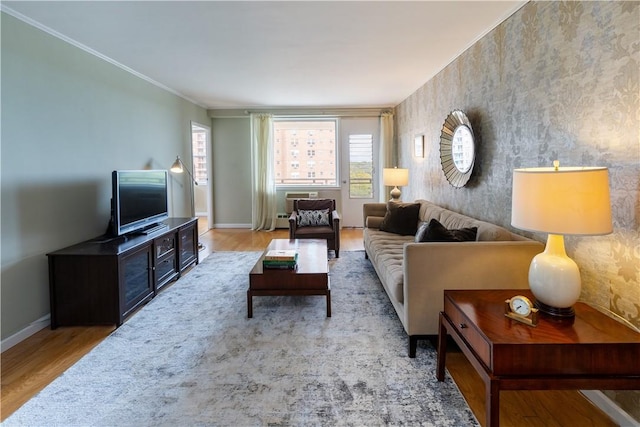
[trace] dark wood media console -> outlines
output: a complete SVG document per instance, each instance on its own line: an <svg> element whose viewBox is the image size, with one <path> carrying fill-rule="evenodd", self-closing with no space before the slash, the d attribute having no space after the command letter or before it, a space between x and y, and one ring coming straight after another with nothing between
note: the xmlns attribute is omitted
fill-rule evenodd
<svg viewBox="0 0 640 427"><path fill-rule="evenodd" d="M116 237L101 236L48 254L51 315L51 329L63 326L113 324L120 326L129 315L142 305L150 300L168 283L179 278L182 272L189 267L198 263L198 245L197 218L170 218L162 222L167 227L147 235L131 235Z"/></svg>

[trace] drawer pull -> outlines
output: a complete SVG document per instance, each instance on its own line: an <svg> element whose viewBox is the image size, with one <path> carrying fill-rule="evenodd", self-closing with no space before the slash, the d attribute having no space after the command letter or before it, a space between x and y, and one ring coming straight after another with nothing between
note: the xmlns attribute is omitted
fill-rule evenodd
<svg viewBox="0 0 640 427"><path fill-rule="evenodd" d="M464 329L468 327L465 323L460 323L459 325L460 329Z"/></svg>

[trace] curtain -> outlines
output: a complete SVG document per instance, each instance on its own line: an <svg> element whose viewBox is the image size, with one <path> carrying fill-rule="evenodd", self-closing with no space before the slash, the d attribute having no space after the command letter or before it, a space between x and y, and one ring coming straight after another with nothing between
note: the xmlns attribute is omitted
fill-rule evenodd
<svg viewBox="0 0 640 427"><path fill-rule="evenodd" d="M383 183L383 177L382 168L391 168L397 166L397 158L396 145L394 139L394 116L392 112L383 112L380 117L380 133L379 172L377 175L377 184L379 197L379 201L384 203L388 198L388 192Z"/></svg>
<svg viewBox="0 0 640 427"><path fill-rule="evenodd" d="M274 175L274 154L273 119L271 114L251 114L252 132L252 169L253 173L252 192L253 201L252 218L252 230L274 231L276 223L277 209L276 189Z"/></svg>

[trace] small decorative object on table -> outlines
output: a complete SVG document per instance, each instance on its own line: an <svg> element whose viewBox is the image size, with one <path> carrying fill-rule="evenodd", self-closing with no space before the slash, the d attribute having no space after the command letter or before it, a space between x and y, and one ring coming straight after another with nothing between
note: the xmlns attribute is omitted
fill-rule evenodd
<svg viewBox="0 0 640 427"><path fill-rule="evenodd" d="M528 325L535 327L538 323L538 309L534 307L530 299L521 295L517 295L509 299L505 300L505 316Z"/></svg>

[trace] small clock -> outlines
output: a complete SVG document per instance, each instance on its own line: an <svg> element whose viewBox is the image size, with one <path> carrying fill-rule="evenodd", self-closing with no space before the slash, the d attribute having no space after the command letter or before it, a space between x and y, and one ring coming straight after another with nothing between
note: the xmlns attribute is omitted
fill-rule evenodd
<svg viewBox="0 0 640 427"><path fill-rule="evenodd" d="M521 322L530 326L536 326L538 322L538 309L534 307L530 299L521 295L517 295L509 299L505 300L505 316L517 321Z"/></svg>

